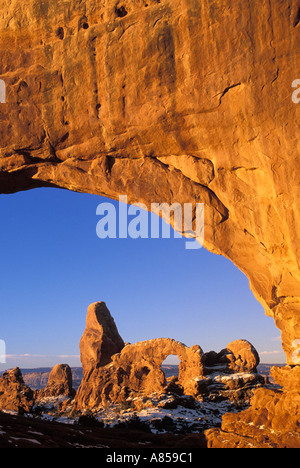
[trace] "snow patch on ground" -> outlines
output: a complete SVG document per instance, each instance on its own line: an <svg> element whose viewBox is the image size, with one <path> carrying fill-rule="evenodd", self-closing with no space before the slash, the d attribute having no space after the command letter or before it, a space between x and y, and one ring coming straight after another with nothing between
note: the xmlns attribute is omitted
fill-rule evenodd
<svg viewBox="0 0 300 468"><path fill-rule="evenodd" d="M230 401L212 402L207 402L194 400L189 397L180 397L180 404L177 404L176 399L172 394L153 394L148 397L146 401L140 398L129 399L125 404L112 404L92 412L86 412L86 416L101 424L108 428L126 427L131 428L138 427L142 427L156 434L169 432L176 433L196 433L211 427L216 427L221 425L222 417L226 412L236 412L235 406ZM66 424L77 424L80 419L78 415L75 418L72 413L67 411L63 414L56 413L55 409L61 400L61 398L48 398L43 401L44 407L40 418L44 420L60 422ZM135 408L142 406L139 410Z"/></svg>

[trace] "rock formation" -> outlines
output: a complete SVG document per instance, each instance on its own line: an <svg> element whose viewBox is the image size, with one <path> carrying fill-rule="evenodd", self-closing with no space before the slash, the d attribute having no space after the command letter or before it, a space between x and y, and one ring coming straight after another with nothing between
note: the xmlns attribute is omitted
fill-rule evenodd
<svg viewBox="0 0 300 468"><path fill-rule="evenodd" d="M114 321L103 301L91 305L88 309L85 330L80 341L80 353L84 376L81 384L76 395L76 408L93 408L107 402L124 401L130 394L142 392L146 394L162 391L166 385L165 375L161 369L161 364L171 354L178 355L180 359L179 374L179 382L187 394L193 394L196 390L197 384L196 379L203 374L202 351L199 346L188 347L181 343L168 338L163 338L125 345L120 336Z"/></svg>
<svg viewBox="0 0 300 468"><path fill-rule="evenodd" d="M222 0L199 2L191 0L100 0L66 1L30 0L21 4L15 1L1 0L0 47L4 52L0 58L0 77L6 83L6 103L0 106L0 189L3 194L48 185L117 198L126 193L129 203L142 202L150 209L150 203L205 203L205 247L232 260L249 278L251 290L280 329L288 366L299 365L300 314L299 223L299 187L298 178L299 158L297 106L292 100L292 84L299 76L299 0L254 0L250 2Z"/></svg>
<svg viewBox="0 0 300 468"><path fill-rule="evenodd" d="M194 430L202 431L211 427L212 416L221 412L210 405L224 401L227 409L223 412L247 406L256 389L265 389L266 379L257 374L256 368L260 359L253 345L245 340L234 341L218 353L212 351L204 354L199 345L188 347L182 343L169 338L161 338L125 345L107 308L103 302L91 304L88 309L86 326L80 342L81 359L83 366L83 378L76 393L72 387L72 372L68 364L58 364L51 370L46 388L34 391L25 385L19 368L4 373L0 380L0 409L16 411L20 413L28 412L34 415L60 415L81 414L81 421L88 417L84 413L103 413L104 408L118 404L129 405L134 412L154 407L162 409L188 408L197 411L191 424ZM167 379L162 369L162 364L169 355L177 355L180 361L178 377L173 376ZM149 420L154 428L165 430L183 430L170 418L166 416L161 420ZM216 432L207 432L208 443L213 446L218 439ZM210 415L210 423L206 419L207 411ZM112 353L116 349L121 349L116 353Z"/></svg>
<svg viewBox="0 0 300 468"><path fill-rule="evenodd" d="M233 372L256 372L257 367L260 361L259 355L253 345L246 340L235 340L227 345L226 349L220 352L220 361L227 362L228 364L228 368Z"/></svg>
<svg viewBox="0 0 300 468"><path fill-rule="evenodd" d="M119 334L113 318L112 317L104 302L98 302L90 305L88 308L85 331L80 341L80 345L81 361L84 373L95 367L103 366L109 363L112 355L120 352L124 346L124 343Z"/></svg>
<svg viewBox="0 0 300 468"><path fill-rule="evenodd" d="M0 379L0 410L10 411L14 411L21 414L26 412L30 412L32 409L34 401L33 398L33 391L24 383L20 369L17 367L13 369L5 372L4 372Z"/></svg>
<svg viewBox="0 0 300 468"><path fill-rule="evenodd" d="M227 414L223 416L222 425L221 429L212 429L206 432L206 437L208 441L208 446L212 448L243 448L247 447L290 448L300 448L300 423L299 419L300 407L300 397L298 384L294 383L299 380L299 368L295 367L292 369L273 367L271 373L276 382L283 386L281 389L260 388L255 391L250 401L251 405L248 409L237 414Z"/></svg>
<svg viewBox="0 0 300 468"><path fill-rule="evenodd" d="M164 391L167 384L161 365L170 354L177 354L181 360L179 368L179 377L178 382L182 387L187 395L194 395L197 390L197 378L203 374L202 351L199 346L188 347L181 343L168 338L160 338L126 345L121 352L112 356L112 362L104 367L97 366L85 374L76 396L76 407L81 409L98 407L108 402L118 402L125 401L130 395L143 393L147 396L151 393Z"/></svg>
<svg viewBox="0 0 300 468"><path fill-rule="evenodd" d="M54 366L50 373L46 387L43 389L35 391L35 399L39 399L50 396L54 397L64 395L62 396L74 397L75 392L72 386L72 373L71 369L68 364L58 364Z"/></svg>
<svg viewBox="0 0 300 468"><path fill-rule="evenodd" d="M204 354L200 346L196 345L189 348L182 343L169 338L160 338L126 345L117 353L110 356L110 362L104 366L101 352L102 344L106 339L105 332L102 327L94 328L93 334L89 332L91 328L91 312L100 308L105 310L105 317L106 323L111 323L112 319L106 306L101 303L97 303L88 308L86 328L80 342L81 359L84 370L83 379L75 397L75 409L80 410L94 410L109 403L126 402L129 398L133 399L139 396L148 396L154 393L166 393L170 391L183 395L189 395L195 398L199 398L203 396L214 399L238 399L242 393L245 401L245 394L256 386L261 386L265 380L256 375L256 368L259 362L258 354L254 347L247 340L239 340L232 342L223 350L219 353L212 352ZM169 355L177 355L180 361L178 378L167 381L164 373L161 368L162 364ZM114 336L120 337L114 322L113 322ZM236 378L232 377L237 373L242 373ZM107 327L108 332L111 333L111 327ZM91 353L94 358L89 360ZM87 361L93 365L86 365Z"/></svg>
<svg viewBox="0 0 300 468"><path fill-rule="evenodd" d="M229 258L248 276L252 290L281 330L288 362L292 364L293 342L300 337L299 304L299 245L296 227L299 223L297 172L299 157L297 150L297 106L292 101L292 82L298 77L299 49L298 0L254 0L250 2L218 0L213 3L175 0L125 1L121 4L111 0L88 0L66 3L30 0L20 8L19 3L1 0L1 48L7 52L0 57L1 78L6 82L7 99L0 109L1 121L0 181L2 194L42 186L51 186L104 195L117 199L120 194L127 194L129 203L143 202L150 208L151 202L203 202L205 206L205 247Z"/></svg>
<svg viewBox="0 0 300 468"><path fill-rule="evenodd" d="M29 387L34 390L38 390L43 389L47 386L52 369L50 368L38 368L40 369L26 370L22 369L22 374L25 384ZM80 384L82 377L83 371L82 367L71 367L72 379L72 387L76 390Z"/></svg>
<svg viewBox="0 0 300 468"><path fill-rule="evenodd" d="M42 399L50 397L58 397L62 396L67 397L70 399L74 398L75 392L72 386L72 373L68 364L59 364L54 367L50 373L47 385L42 389L33 391L29 386L25 385L21 370L17 367L11 370L4 372L0 379L0 410L17 412L21 414L34 412L35 406L39 404Z"/></svg>

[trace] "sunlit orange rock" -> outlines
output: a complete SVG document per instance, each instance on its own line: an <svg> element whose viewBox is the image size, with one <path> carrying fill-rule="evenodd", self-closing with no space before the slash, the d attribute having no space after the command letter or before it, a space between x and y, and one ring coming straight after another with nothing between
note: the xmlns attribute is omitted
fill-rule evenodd
<svg viewBox="0 0 300 468"><path fill-rule="evenodd" d="M243 0L234 3L224 0L209 3L173 0L126 1L121 5L125 12L120 17L114 1L87 0L62 7L58 1L51 2L30 0L20 7L15 1L6 9L6 0L2 0L0 48L5 51L0 58L0 76L6 83L7 98L0 108L0 192L7 193L42 186L59 187L117 198L121 194L127 195L129 203L144 202L149 208L152 202L205 203L205 247L232 260L249 278L252 290L281 331L288 362L292 364L295 340L300 337L299 302L300 288L298 226L300 221L297 170L299 164L297 106L292 100L292 84L299 74L299 47L298 6L296 0L287 5L285 0L255 0L245 5Z"/></svg>
<svg viewBox="0 0 300 468"><path fill-rule="evenodd" d="M93 0L58 2L30 0L23 2L1 0L0 35L0 78L6 82L6 104L0 104L0 193L10 193L42 186L58 187L116 198L121 194L128 195L128 203L143 202L149 209L152 202L205 203L205 247L232 260L248 277L252 291L281 331L283 348L289 365L299 365L300 313L299 224L299 105L292 101L292 83L299 77L299 5L297 0L254 0L250 2L222 0L203 2L191 0L127 0L123 2Z"/></svg>
<svg viewBox="0 0 300 468"><path fill-rule="evenodd" d="M50 373L46 387L40 390L34 391L34 399L38 400L45 397L50 397L63 396L74 397L75 392L72 386L73 383L72 378L72 373L71 369L68 364L58 364L53 367Z"/></svg>
<svg viewBox="0 0 300 468"><path fill-rule="evenodd" d="M4 372L0 379L0 410L7 411L11 411L16 412L21 414L31 411L34 403L33 396L33 391L29 387L25 385L22 375L21 371L17 366L14 369Z"/></svg>
<svg viewBox="0 0 300 468"><path fill-rule="evenodd" d="M121 194L128 195L128 203L143 202L149 207L152 202L203 202L205 206L205 247L232 260L249 278L252 290L281 331L288 363L293 364L294 341L300 337L299 302L300 289L299 256L298 123L298 107L292 100L292 82L299 77L299 43L298 5L296 1L274 0L230 1L198 2L187 0L128 0L123 2L92 0L66 3L30 0L20 6L18 2L2 0L0 24L0 78L6 82L6 103L0 105L0 191L6 193L42 186L60 187L117 198Z"/></svg>
<svg viewBox="0 0 300 468"><path fill-rule="evenodd" d="M298 366L293 370L286 368L272 367L272 375L282 387L277 389L265 388L260 388L255 391L250 403L250 407L246 410L236 414L228 413L223 416L222 425L221 429L212 429L206 432L206 436L209 448L244 448L248 446L276 448L300 448L300 422L299 418L300 410L300 398L299 387L300 383Z"/></svg>
<svg viewBox="0 0 300 468"><path fill-rule="evenodd" d="M103 364L101 352L102 343L107 341L106 330L111 335L111 327L95 329L93 334L90 333L94 309L105 310L106 323L111 323L111 316L106 306L102 302L89 306L87 317L87 325L81 340L81 360L84 365L84 377L76 394L74 406L78 410L94 410L109 403L126 403L128 398L135 400L141 397L149 397L155 393L165 393L172 392L181 395L186 395L196 398L210 398L215 401L227 400L245 402L252 393L253 389L264 385L265 380L255 372L259 361L258 354L254 347L247 340L237 340L231 343L219 353L208 353L204 353L199 345L188 347L184 344L169 338L159 338L125 345L118 353L111 355L108 364ZM169 355L176 355L179 359L179 376L167 381L161 365ZM120 336L113 321L114 336ZM99 314L96 323L101 321ZM91 354L95 359L90 360ZM219 372L219 378L215 378Z"/></svg>
<svg viewBox="0 0 300 468"><path fill-rule="evenodd" d="M160 338L126 345L121 352L112 356L112 363L102 367L97 366L85 373L76 395L76 407L83 409L87 408L94 409L108 402L124 402L129 396L142 394L147 395L157 392L164 392L167 384L165 375L161 368L162 362L170 355L176 354L180 360L178 384L182 388L186 395L196 395L198 391L197 379L203 375L202 351L200 347L196 345L189 348L183 344L170 338Z"/></svg>
<svg viewBox="0 0 300 468"><path fill-rule="evenodd" d="M80 350L82 367L84 372L87 372L96 367L101 367L107 364L111 361L111 356L121 351L124 346L123 340L119 334L114 320L104 302L92 303L88 308L86 323L86 327L80 341Z"/></svg>

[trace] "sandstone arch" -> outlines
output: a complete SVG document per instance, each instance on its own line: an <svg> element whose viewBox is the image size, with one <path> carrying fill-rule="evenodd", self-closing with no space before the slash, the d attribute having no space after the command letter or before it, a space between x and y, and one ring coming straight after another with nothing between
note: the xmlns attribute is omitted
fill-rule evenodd
<svg viewBox="0 0 300 468"><path fill-rule="evenodd" d="M228 344L226 348L217 353L213 351L204 354L199 345L188 347L183 343L170 338L157 338L132 344L128 343L119 346L120 351L114 354L106 354L109 347L112 351L119 342L120 337L114 321L104 302L99 302L90 305L88 309L86 327L80 342L81 360L84 372L83 379L75 397L74 406L77 410L89 410L96 411L109 403L136 404L136 400L145 400L172 393L198 399L207 394L210 387L214 386L215 372L221 372L226 379L232 380L234 374L238 374L235 385L246 379L251 385L265 380L256 374L259 361L258 353L251 343L243 339L237 340ZM167 380L161 365L169 355L176 355L179 360L179 377Z"/></svg>
<svg viewBox="0 0 300 468"><path fill-rule="evenodd" d="M161 364L161 370L164 372L166 379L170 378L176 378L176 374L178 377L179 371L180 360L179 357L175 354L169 354Z"/></svg>
<svg viewBox="0 0 300 468"><path fill-rule="evenodd" d="M182 343L170 338L158 338L126 345L120 352L111 356L111 362L103 366L96 365L85 368L84 376L75 398L75 407L80 410L101 407L107 403L124 402L130 396L143 394L147 396L165 391L167 384L165 375L161 368L162 363L169 354L177 354L180 360L178 383L185 395L198 396L198 381L203 375L204 370L203 359L203 351L197 344L189 348ZM85 356L81 354L81 360L85 363ZM87 346L82 351L86 352Z"/></svg>
<svg viewBox="0 0 300 468"><path fill-rule="evenodd" d="M112 356L112 360L113 364L116 368L121 367L125 368L129 365L134 367L134 373L145 376L142 380L142 384L146 390L151 392L163 390L166 384L164 372L161 369L161 365L166 358L171 354L177 355L180 361L178 382L184 389L186 394L192 394L194 390L194 379L201 377L203 374L203 367L202 358L203 352L199 345L195 345L190 348L178 341L168 338L159 338L127 345L119 354ZM137 378L137 384L140 388L140 380Z"/></svg>
<svg viewBox="0 0 300 468"><path fill-rule="evenodd" d="M26 0L23 4L1 0L0 47L5 51L0 58L1 79L6 83L6 103L0 106L0 193L9 193L44 186L58 187L116 198L121 194L127 194L129 203L142 202L149 207L152 202L200 202L205 204L205 247L232 260L249 278L251 289L281 331L283 347L290 365L299 364L297 344L300 336L299 207L299 126L297 119L299 108L291 99L291 85L299 75L299 6L297 0L216 1L172 0L151 1L127 0L121 14L113 0L57 1ZM86 27L79 27L83 16Z"/></svg>
<svg viewBox="0 0 300 468"><path fill-rule="evenodd" d="M1 105L0 189L3 194L43 186L54 186L116 198L125 192L130 203L140 201L149 206L153 202L205 202L205 245L210 251L227 256L248 276L252 290L281 331L288 363L293 363L294 343L300 336L299 305L299 195L297 169L299 163L297 107L290 98L291 84L299 72L299 28L295 22L298 12L297 0L256 0L252 2L219 0L215 3L172 0L146 2L129 0L125 4L126 15L117 15L114 1L55 2L28 0L20 8L18 3L1 0L0 47L7 52L0 59L1 78L6 82L7 102ZM87 27L78 27L84 17Z"/></svg>

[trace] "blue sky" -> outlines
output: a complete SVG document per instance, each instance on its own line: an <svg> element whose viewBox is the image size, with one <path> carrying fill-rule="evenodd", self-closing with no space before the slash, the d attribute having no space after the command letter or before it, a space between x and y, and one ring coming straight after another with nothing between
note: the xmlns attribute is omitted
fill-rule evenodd
<svg viewBox="0 0 300 468"><path fill-rule="evenodd" d="M265 316L262 306L257 302L249 288L248 280L228 259L210 253L203 248L196 250L185 250L186 239L171 238L167 239L99 239L96 234L96 226L99 218L96 214L97 205L108 200L98 196L48 188L0 196L0 208L2 224L0 232L1 248L1 314L0 339L5 342L7 358L5 363L0 363L0 370L17 366L25 368L53 366L65 362L72 366L80 366L79 341L84 330L87 308L92 302L105 301L124 340L130 343L160 337L170 337L189 345L199 344L205 352L212 350L219 351L233 340L243 338L249 340L260 353L261 362L282 363L286 360L281 348L280 334L272 319Z"/></svg>

